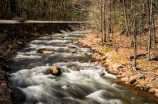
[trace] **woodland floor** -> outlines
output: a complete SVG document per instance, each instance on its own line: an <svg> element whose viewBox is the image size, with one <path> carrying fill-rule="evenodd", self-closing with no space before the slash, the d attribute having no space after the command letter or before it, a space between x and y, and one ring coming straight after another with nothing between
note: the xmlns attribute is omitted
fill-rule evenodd
<svg viewBox="0 0 158 104"><path fill-rule="evenodd" d="M158 98L158 62L157 58L158 54L158 45L156 44L152 46L151 53L151 61L148 62L147 59L147 42L147 37L146 35L142 36L141 41L141 43L142 45L140 49L138 45L137 54L141 54L141 55L137 60L137 66L136 68L132 66L133 64L133 60L130 60L130 58L133 54L134 56L134 48L130 48L130 42L129 38L123 35L120 38L120 32L117 32L113 34L112 42L107 43L102 45L100 39L99 34L92 33L88 34L87 34L85 39L80 41L83 45L83 46L87 46L91 48L92 51L99 53L99 55L97 55L91 56L95 59L99 61L99 63L104 65L107 69L107 71L116 75L117 75L118 81L122 81L126 83L124 84L129 84L135 86L135 88L146 91L150 93L154 94L155 97Z"/></svg>

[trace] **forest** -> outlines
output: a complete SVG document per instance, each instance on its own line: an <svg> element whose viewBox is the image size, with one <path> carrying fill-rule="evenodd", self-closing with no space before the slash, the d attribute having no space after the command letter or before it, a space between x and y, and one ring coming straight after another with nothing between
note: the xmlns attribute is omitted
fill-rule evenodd
<svg viewBox="0 0 158 104"><path fill-rule="evenodd" d="M97 33L101 33L100 38L101 36L101 41L102 43L106 43L112 41L115 30L119 30L121 31L120 36L124 34L127 37L129 37L130 43L130 47L134 47L135 52L134 53L135 56L134 61L136 58L138 44L140 49L143 45L141 41L144 34L149 37L147 41L148 45L146 46L148 49L148 62L150 59L150 50L154 44L155 46L157 42L157 40L156 29L157 25L158 1L156 0L96 0L59 0L61 1L55 0L1 0L0 3L1 10L0 13L0 18L3 19L10 19L18 17L21 17L26 18L32 20L42 20L59 21L63 20L64 21L91 21L93 29L97 31ZM136 66L136 60L135 62L134 66Z"/></svg>
<svg viewBox="0 0 158 104"><path fill-rule="evenodd" d="M74 0L38 0L1 0L0 3L1 10L0 13L0 18L3 19L10 19L18 17L21 17L33 20L47 20L54 21L67 20L71 21L80 20L86 20L85 17L86 16L88 12L81 9L79 3L78 5L78 1Z"/></svg>

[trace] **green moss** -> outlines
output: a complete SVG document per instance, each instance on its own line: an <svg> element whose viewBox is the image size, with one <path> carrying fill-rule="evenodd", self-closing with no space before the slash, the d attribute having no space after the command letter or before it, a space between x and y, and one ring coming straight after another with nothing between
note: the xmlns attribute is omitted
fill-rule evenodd
<svg viewBox="0 0 158 104"><path fill-rule="evenodd" d="M104 49L106 50L102 50L100 54L103 55L105 54L103 53L108 53L112 51L111 49Z"/></svg>

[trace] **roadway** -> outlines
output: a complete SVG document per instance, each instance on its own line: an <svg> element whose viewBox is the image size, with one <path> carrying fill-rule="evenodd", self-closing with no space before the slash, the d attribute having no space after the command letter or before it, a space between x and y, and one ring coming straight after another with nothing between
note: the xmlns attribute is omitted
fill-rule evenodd
<svg viewBox="0 0 158 104"><path fill-rule="evenodd" d="M64 24L77 24L88 23L92 23L88 21L42 21L28 20L24 21L26 22L21 22L18 20L0 20L0 24L13 24L26 23L45 23L43 24L48 23L53 23L57 24L55 23Z"/></svg>

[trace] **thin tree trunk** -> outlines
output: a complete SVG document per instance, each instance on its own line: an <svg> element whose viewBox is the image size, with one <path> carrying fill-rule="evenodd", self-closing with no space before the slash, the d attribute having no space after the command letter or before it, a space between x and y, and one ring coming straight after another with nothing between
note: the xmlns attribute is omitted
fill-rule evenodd
<svg viewBox="0 0 158 104"><path fill-rule="evenodd" d="M20 18L22 16L21 9L21 0L19 0L20 12L19 10L20 14L19 12Z"/></svg>
<svg viewBox="0 0 158 104"><path fill-rule="evenodd" d="M152 13L152 19L153 21L152 22L154 31L153 36L154 44L158 43L157 42L156 38L156 34L155 21L155 15L153 11L153 8L152 11L153 15ZM152 5L156 2L153 0L153 4Z"/></svg>
<svg viewBox="0 0 158 104"><path fill-rule="evenodd" d="M48 7L49 2L48 1L50 0L46 0L46 20L49 20L49 5Z"/></svg>
<svg viewBox="0 0 158 104"><path fill-rule="evenodd" d="M142 30L140 26L139 29L140 30L139 33L139 47L141 50L141 38ZM142 21L141 20L141 22L142 22Z"/></svg>
<svg viewBox="0 0 158 104"><path fill-rule="evenodd" d="M150 55L151 41L151 29L152 15L152 4L153 0L151 0L151 2L149 6L149 12L150 10L149 17L149 30L148 43L148 61L150 61Z"/></svg>
<svg viewBox="0 0 158 104"><path fill-rule="evenodd" d="M2 9L1 11L0 9L0 18L2 18L1 15L2 17L2 10L3 10L2 6L2 1L0 0L0 5L1 9Z"/></svg>
<svg viewBox="0 0 158 104"><path fill-rule="evenodd" d="M137 48L137 31L136 18L136 3L135 5L134 18L134 67L136 67L136 62Z"/></svg>
<svg viewBox="0 0 158 104"><path fill-rule="evenodd" d="M103 2L103 42L106 42L106 27L105 14L105 0Z"/></svg>
<svg viewBox="0 0 158 104"><path fill-rule="evenodd" d="M6 20L6 9L7 1L5 0L4 5L4 17Z"/></svg>
<svg viewBox="0 0 158 104"><path fill-rule="evenodd" d="M8 15L9 19L11 19L10 10L10 0L8 0L8 9L9 17Z"/></svg>
<svg viewBox="0 0 158 104"><path fill-rule="evenodd" d="M103 7L102 5L103 1L101 0L101 9L100 7L101 11L100 9L101 13L101 21L100 19L101 25L101 34L102 32L101 39L102 44L103 42L103 35L102 30L103 32L102 28L103 28L102 22L103 18L103 9L102 11Z"/></svg>
<svg viewBox="0 0 158 104"><path fill-rule="evenodd" d="M108 6L109 4L108 8L109 12L108 23L109 23L108 26L108 41L110 41L110 37L111 29L111 2L112 1L108 0Z"/></svg>
<svg viewBox="0 0 158 104"><path fill-rule="evenodd" d="M64 8L64 20L66 20L66 0L64 0L63 4Z"/></svg>
<svg viewBox="0 0 158 104"><path fill-rule="evenodd" d="M39 17L39 0L37 0L37 15L36 16L38 17L36 17L38 21Z"/></svg>

